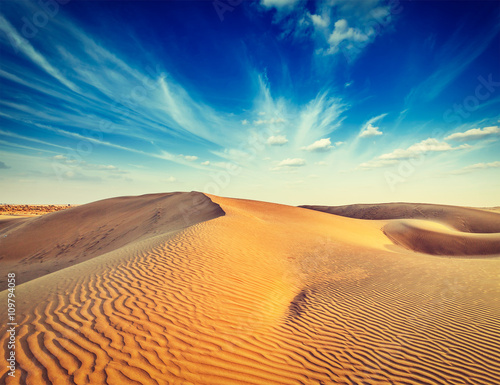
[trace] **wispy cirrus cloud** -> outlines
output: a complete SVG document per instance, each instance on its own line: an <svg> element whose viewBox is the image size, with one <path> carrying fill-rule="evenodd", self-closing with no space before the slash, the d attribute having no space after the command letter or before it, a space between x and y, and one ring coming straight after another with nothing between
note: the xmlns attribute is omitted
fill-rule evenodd
<svg viewBox="0 0 500 385"><path fill-rule="evenodd" d="M298 122L297 125L295 141L297 145L303 145L314 140L319 137L323 137L328 135L333 131L339 128L342 121L341 115L347 110L347 104L341 98L330 96L326 93L321 93L316 96L316 98L307 103L300 112L296 120Z"/></svg>
<svg viewBox="0 0 500 385"><path fill-rule="evenodd" d="M27 128L24 135L5 130L0 131L0 137L14 138L19 140L18 148L33 148L19 143L26 141L41 146L40 151L47 151L42 147L49 146L71 150L81 141L90 142L97 146L106 146L114 149L170 161L189 167L197 168L189 158L164 156L169 152L155 151L148 142L155 142L157 148L173 148L172 143L192 143L194 147L207 146L223 146L238 138L239 132L233 128L240 124L236 118L218 112L201 101L193 98L189 92L159 67L150 65L133 66L134 61L117 53L71 21L63 19L48 24L43 31L44 36L60 37L66 44L56 45L48 44L49 39L24 39L5 16L0 15L0 28L10 39L0 39L1 50L9 52L12 40L26 60L13 64L7 59L0 64L0 78L6 97L2 102L2 126L20 125ZM25 86L37 92L29 92L30 103L20 103L19 93ZM51 140L36 139L44 131L51 131ZM223 131L232 129L233 135L220 135ZM21 8L30 4L17 4ZM56 142L63 142L69 145L61 145ZM58 63L57 68L50 63Z"/></svg>
<svg viewBox="0 0 500 385"><path fill-rule="evenodd" d="M250 168L253 162L248 154L234 158L235 153L223 149L231 149L235 143L249 143L254 132L261 131L268 134L267 145L291 149L281 156L296 160L294 152L304 147L311 152L326 151L334 147L327 135L340 127L347 104L330 90L321 90L308 102L298 105L282 97L273 97L266 74L257 75L260 92L255 98L254 107L243 115L221 113L206 103L173 77L165 68L147 63L139 66L133 59L114 49L70 19L62 18L56 22L48 24L43 32L44 36L60 36L64 43L55 46L48 44L49 39L33 39L29 41L24 55L31 63L23 63L19 66L1 63L0 76L7 89L18 92L21 85L37 91L31 94L32 104L19 103L19 97L1 101L6 108L3 118L9 122L26 127L30 134L18 139L28 141L35 136L50 136L58 141L34 140L33 144L73 150L79 142L90 142L94 148L104 147L114 151L173 162L189 168L203 170L221 163L217 158L227 159ZM300 2L270 2L267 6L292 9L303 6ZM60 75L64 77L57 85L48 79L57 75L48 65L57 61ZM176 154L179 142L192 149L188 155ZM48 76L32 70L32 64L43 70ZM279 167L297 167L280 162ZM203 162L194 162L201 158L207 159ZM215 158L206 157L208 151Z"/></svg>
<svg viewBox="0 0 500 385"><path fill-rule="evenodd" d="M18 134L14 132L7 131L0 129L0 135L13 138L31 142L41 144L47 146L60 148L68 150L70 150L70 147L58 145L57 144L42 140L24 135Z"/></svg>
<svg viewBox="0 0 500 385"><path fill-rule="evenodd" d="M48 61L45 56L44 56L31 45L29 41L19 34L17 30L12 25L4 16L0 15L0 28L9 38L13 45L17 47L24 55L48 74L73 91L77 91L77 87L74 84L61 74L61 72Z"/></svg>

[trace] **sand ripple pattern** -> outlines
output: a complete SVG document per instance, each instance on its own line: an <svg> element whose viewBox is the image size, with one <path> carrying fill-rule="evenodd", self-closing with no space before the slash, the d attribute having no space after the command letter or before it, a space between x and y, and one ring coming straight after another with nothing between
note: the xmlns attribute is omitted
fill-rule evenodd
<svg viewBox="0 0 500 385"><path fill-rule="evenodd" d="M192 226L170 239L111 253L24 284L19 289L19 295L33 295L35 303L20 310L19 317L16 378L8 378L5 367L0 369L1 383L15 384L317 384L500 384L500 321L498 277L499 260L423 260L414 256L357 248L342 244L315 229L301 232L288 222L277 223L254 212L243 219L228 207L226 216ZM6 348L5 327L1 331L3 354ZM241 229L241 225L250 221L252 225ZM241 232L231 231L239 225Z"/></svg>

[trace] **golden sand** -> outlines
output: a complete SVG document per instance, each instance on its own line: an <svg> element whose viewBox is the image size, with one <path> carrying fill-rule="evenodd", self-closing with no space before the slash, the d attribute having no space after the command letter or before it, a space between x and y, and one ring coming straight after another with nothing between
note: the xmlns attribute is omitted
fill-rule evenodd
<svg viewBox="0 0 500 385"><path fill-rule="evenodd" d="M205 203L189 213L190 223L185 227L186 217L176 223L177 229L137 233L121 246L117 239L111 251L44 275L38 270L37 277L17 287L17 369L15 378L8 377L6 365L0 366L1 383L14 384L388 384L500 384L500 251L493 249L489 256L450 258L416 252L407 245L394 244L381 230L399 220L366 220L349 218L296 207L210 196L213 202ZM449 226L411 222L405 224L448 236ZM150 207L148 199L160 199L155 202L168 211L168 197L143 198L140 208ZM5 326L0 332L2 350L6 348ZM0 294L0 303L7 303L5 291ZM176 216L176 205L170 206L171 218ZM191 201L194 195L174 198ZM95 223L99 214L93 214L88 220ZM6 319L5 309L1 309L0 318ZM140 226L145 226L146 220L141 217ZM17 260L13 251L9 258Z"/></svg>

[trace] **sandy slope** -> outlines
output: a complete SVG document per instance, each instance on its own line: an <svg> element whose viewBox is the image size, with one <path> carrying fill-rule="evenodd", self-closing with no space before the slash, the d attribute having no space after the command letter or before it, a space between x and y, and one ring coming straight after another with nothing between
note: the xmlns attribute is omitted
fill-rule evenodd
<svg viewBox="0 0 500 385"><path fill-rule="evenodd" d="M150 194L137 197L123 197L107 199L33 218L5 221L5 226L0 220L0 260L2 264L0 279L0 286L6 282L4 271L13 270L19 274L18 284L84 261L142 239L180 229L224 214L222 210L211 202L205 195L196 192L186 193Z"/></svg>
<svg viewBox="0 0 500 385"><path fill-rule="evenodd" d="M395 244L402 246L410 250L436 255L457 256L500 256L500 233L469 233L461 232L432 221L412 220L399 220L391 222L384 226L383 231Z"/></svg>
<svg viewBox="0 0 500 385"><path fill-rule="evenodd" d="M492 384L500 382L500 286L500 258L440 258L395 247L380 229L391 221L366 221L281 205L210 196L226 215L194 224L178 232L158 235L135 241L108 253L30 281L18 287L18 369L16 378L6 377L6 367L0 367L1 382L36 384L350 384ZM218 206L206 204L183 211L189 217L211 218L204 212ZM6 336L4 327L0 332L3 350ZM0 301L6 302L6 291L0 293ZM0 308L0 317L6 317L4 308Z"/></svg>
<svg viewBox="0 0 500 385"><path fill-rule="evenodd" d="M302 207L332 214L353 218L372 220L390 220L383 228L384 233L396 244L410 250L436 255L459 256L500 256L500 214L480 209L440 205L405 203L391 203L387 204L365 204L342 206L302 206Z"/></svg>

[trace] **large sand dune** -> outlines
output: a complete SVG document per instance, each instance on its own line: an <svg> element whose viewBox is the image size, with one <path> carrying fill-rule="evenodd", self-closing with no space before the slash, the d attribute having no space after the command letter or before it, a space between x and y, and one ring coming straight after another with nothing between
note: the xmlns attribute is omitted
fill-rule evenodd
<svg viewBox="0 0 500 385"><path fill-rule="evenodd" d="M342 216L346 217L369 220L390 220L383 228L384 232L394 243L410 250L436 255L461 256L500 256L500 214L480 209L441 205L405 203L391 203L387 204L360 204L344 206L300 206L305 208Z"/></svg>
<svg viewBox="0 0 500 385"><path fill-rule="evenodd" d="M165 232L148 233L149 220L133 222L139 236L130 238L130 242L110 251L19 285L16 292L18 317L17 368L15 379L7 376L7 367L0 367L0 381L11 384L376 384L500 384L500 258L443 258L411 251L395 245L382 230L391 220L359 220L296 207L211 196L201 206L191 196L182 211L189 221L181 220L165 227ZM7 336L4 327L0 331L2 350L6 349ZM133 201L148 198L126 198L140 211L142 204ZM0 310L0 319L6 319L5 307ZM2 291L0 301L6 302L6 291ZM165 208L176 211L176 204Z"/></svg>
<svg viewBox="0 0 500 385"><path fill-rule="evenodd" d="M156 235L169 233L224 214L221 208L200 192L183 193L152 194L135 197L123 197L107 199L34 218L15 219L0 221L0 260L4 269L15 269L19 274L19 283L24 282L69 266L76 264L130 244ZM6 282L6 275L0 275L0 285Z"/></svg>

